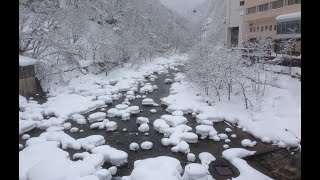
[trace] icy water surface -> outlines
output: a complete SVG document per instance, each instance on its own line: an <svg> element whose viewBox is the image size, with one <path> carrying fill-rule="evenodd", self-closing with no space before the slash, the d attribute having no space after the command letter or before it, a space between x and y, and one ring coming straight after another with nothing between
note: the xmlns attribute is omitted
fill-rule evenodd
<svg viewBox="0 0 320 180"><path fill-rule="evenodd" d="M108 118L109 120L117 122L117 130L112 132L107 132L104 130L95 129L91 130L89 122L85 125L79 125L72 121L66 121L71 123L73 127L77 127L84 132L71 133L69 130L64 131L69 135L76 139L86 137L90 135L103 135L106 141L106 144L128 153L128 163L118 169L116 176L125 176L129 175L133 169L133 164L135 160L150 158L160 156L168 156L176 158L180 160L183 167L188 164L187 159L187 155L182 153L175 153L171 152L172 146L163 146L160 141L164 136L153 129L153 122L161 116L169 113L165 111L166 107L162 105L160 99L169 95L170 84L165 84L164 80L168 78L173 80L175 71L170 69L169 74L161 75L157 74L155 75L159 78L153 82L147 81L158 86L159 89L150 94L146 94L147 98L151 98L161 106L141 106L142 98L137 99L130 101L130 106L139 106L142 111L136 115L131 115L130 120L122 121L121 118ZM202 152L208 152L214 155L218 159L210 164L209 169L212 176L216 179L227 179L239 176L239 171L230 163L221 157L224 150L223 145L227 143L223 141L216 142L209 139L200 139L199 137L198 143L193 144L189 143L190 147L190 152L195 154L197 158L195 162L199 163L198 154ZM253 148L244 148L250 150L257 151L257 153L267 152L273 150L279 149L278 147L270 144L266 144L255 138L251 135L234 126L230 126L224 122L220 122L213 125L218 133L224 133L228 135L231 142L227 144L232 148L238 147L243 148L241 145L241 140L245 139L249 139L253 141L257 141L257 145ZM150 129L147 135L138 131L138 125L136 122L136 117L148 117ZM129 144L133 142L140 144L145 141L149 141L153 142L153 148L149 150L144 150L140 149L136 151L129 151ZM91 114L95 112L103 112L107 113L109 109L114 107L124 101L125 96L122 96L119 100L115 101L102 111L97 109L84 115L86 118ZM184 115L188 120L187 126L188 125L193 128L193 132L195 133L195 127L198 125L195 120L189 113L188 115ZM44 130L35 129L27 133L32 137L40 135ZM72 149L66 149L70 153L70 157L72 157L74 153L82 152L85 150L76 151ZM19 143L24 145L25 141L19 136ZM102 166L105 168L109 168L112 164L106 163ZM224 131L227 127L231 128L232 132L228 133ZM156 109L157 113L151 113L149 109ZM230 134L236 134L238 138L231 138ZM254 164L256 169L261 170L261 166ZM264 173L271 177L273 177L272 173ZM227 167L227 169L222 169L215 166ZM128 131L124 132L121 130L125 127ZM135 93L135 95L143 95L139 93Z"/></svg>

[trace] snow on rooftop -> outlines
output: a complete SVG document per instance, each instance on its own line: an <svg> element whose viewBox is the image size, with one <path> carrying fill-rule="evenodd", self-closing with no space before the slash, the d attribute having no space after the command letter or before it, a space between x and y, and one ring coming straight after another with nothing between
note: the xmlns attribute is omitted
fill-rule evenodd
<svg viewBox="0 0 320 180"><path fill-rule="evenodd" d="M37 61L38 60L34 59L24 56L19 55L19 66L25 66L34 65Z"/></svg>
<svg viewBox="0 0 320 180"><path fill-rule="evenodd" d="M277 21L286 20L297 19L301 18L301 12L296 12L298 13L293 13L281 15L277 16L276 19Z"/></svg>

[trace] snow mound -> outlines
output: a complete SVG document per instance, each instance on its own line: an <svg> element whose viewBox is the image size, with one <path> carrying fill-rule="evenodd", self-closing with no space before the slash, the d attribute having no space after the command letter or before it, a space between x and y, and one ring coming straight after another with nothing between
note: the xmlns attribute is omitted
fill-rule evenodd
<svg viewBox="0 0 320 180"><path fill-rule="evenodd" d="M211 139L216 135L217 135L217 131L211 126L203 125L197 125L196 128L196 133L202 136L199 138L203 139L207 138L209 135L210 140Z"/></svg>
<svg viewBox="0 0 320 180"><path fill-rule="evenodd" d="M90 151L94 154L101 154L104 156L105 160L109 162L113 165L118 166L120 166L126 163L127 162L128 154L125 152L114 148L108 145L103 145L101 146L95 147Z"/></svg>
<svg viewBox="0 0 320 180"><path fill-rule="evenodd" d="M73 133L78 132L80 130L76 127L74 127L70 129L70 132Z"/></svg>
<svg viewBox="0 0 320 180"><path fill-rule="evenodd" d="M203 152L199 154L199 158L201 162L202 165L208 169L209 169L209 165L211 162L216 160L216 159L211 153L207 152Z"/></svg>
<svg viewBox="0 0 320 180"><path fill-rule="evenodd" d="M93 101L90 97L86 97L76 94L60 94L57 96L48 98L48 101L42 105L44 108L44 112L45 116L54 115L58 117L65 116L69 116L73 114L80 114L88 112L96 109L105 105L105 102L101 100L97 100Z"/></svg>
<svg viewBox="0 0 320 180"><path fill-rule="evenodd" d="M138 131L142 132L146 132L149 131L149 125L147 123L143 123L145 124L142 124L138 127Z"/></svg>
<svg viewBox="0 0 320 180"><path fill-rule="evenodd" d="M190 163L192 164L188 164L185 168L184 173L182 177L182 180L213 180L212 176L208 173L208 171L203 165L196 163Z"/></svg>
<svg viewBox="0 0 320 180"><path fill-rule="evenodd" d="M229 128L227 128L226 127L225 132L231 132L233 131Z"/></svg>
<svg viewBox="0 0 320 180"><path fill-rule="evenodd" d="M256 145L256 141L252 141L248 139L244 139L241 141L241 145L245 147L254 147Z"/></svg>
<svg viewBox="0 0 320 180"><path fill-rule="evenodd" d="M190 162L194 162L196 158L195 154L191 153L188 153L187 156L187 160Z"/></svg>
<svg viewBox="0 0 320 180"><path fill-rule="evenodd" d="M141 124L145 124L149 123L149 119L145 117L139 117L136 119L136 123Z"/></svg>
<svg viewBox="0 0 320 180"><path fill-rule="evenodd" d="M141 143L140 148L141 146L141 149L147 150L152 148L153 147L153 143L149 141L144 141L146 142Z"/></svg>
<svg viewBox="0 0 320 180"><path fill-rule="evenodd" d="M158 111L155 109L151 109L150 112L152 113L156 113Z"/></svg>
<svg viewBox="0 0 320 180"><path fill-rule="evenodd" d="M117 123L113 121L110 121L105 123L106 131L113 131L117 129Z"/></svg>
<svg viewBox="0 0 320 180"><path fill-rule="evenodd" d="M154 129L157 131L163 131L160 129L165 129L170 127L171 126L167 124L165 120L161 119L156 119L153 123Z"/></svg>
<svg viewBox="0 0 320 180"><path fill-rule="evenodd" d="M147 106L151 105L152 106L156 104L153 99L149 98L144 99L142 101L142 105L149 105Z"/></svg>
<svg viewBox="0 0 320 180"><path fill-rule="evenodd" d="M19 135L24 134L24 133L29 131L35 128L37 123L35 121L29 120L19 120Z"/></svg>
<svg viewBox="0 0 320 180"><path fill-rule="evenodd" d="M181 180L180 172L181 174L182 172L182 168L180 164L180 161L174 158L165 156L160 156L158 157L145 159L143 160L138 160L134 162L134 168L130 176L130 180Z"/></svg>
<svg viewBox="0 0 320 180"><path fill-rule="evenodd" d="M222 153L222 157L224 158L234 165L240 171L240 175L237 177L232 179L241 180L252 179L271 180L269 177L261 173L250 166L248 164L245 160L241 159L241 158L252 155L256 152L254 151L249 151L245 149L239 148L233 148L225 150Z"/></svg>
<svg viewBox="0 0 320 180"><path fill-rule="evenodd" d="M174 116L183 116L183 111L177 110L178 111L173 111L172 114Z"/></svg>
<svg viewBox="0 0 320 180"><path fill-rule="evenodd" d="M187 123L187 119L185 117L181 116L166 115L162 115L160 118L166 121L166 123L170 125L171 126L175 127L182 124L186 124Z"/></svg>
<svg viewBox="0 0 320 180"><path fill-rule="evenodd" d="M222 133L217 135L220 136L218 137L222 140L226 140L228 137L226 134Z"/></svg>
<svg viewBox="0 0 320 180"><path fill-rule="evenodd" d="M86 122L86 121L84 116L79 114L73 114L71 117L72 120L76 122L78 122L76 123L82 125L87 123Z"/></svg>
<svg viewBox="0 0 320 180"><path fill-rule="evenodd" d="M139 149L139 145L136 143L134 142L130 144L129 147L130 150L134 151Z"/></svg>
<svg viewBox="0 0 320 180"><path fill-rule="evenodd" d="M106 113L102 112L95 112L97 113L90 114L88 118L89 123L100 121L103 121L106 117Z"/></svg>
<svg viewBox="0 0 320 180"><path fill-rule="evenodd" d="M77 139L76 141L80 143L81 147L86 150L90 150L95 147L98 146L99 146L105 143L105 140L103 136L99 135L93 135L83 138Z"/></svg>
<svg viewBox="0 0 320 180"><path fill-rule="evenodd" d="M171 151L174 152L181 152L186 154L190 152L190 148L188 143L184 141L180 141L177 145L171 148Z"/></svg>

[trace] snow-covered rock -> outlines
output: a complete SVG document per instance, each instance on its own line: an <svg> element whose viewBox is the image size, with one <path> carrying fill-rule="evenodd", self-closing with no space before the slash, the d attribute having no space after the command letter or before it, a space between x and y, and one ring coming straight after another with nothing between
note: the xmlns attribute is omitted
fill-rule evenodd
<svg viewBox="0 0 320 180"><path fill-rule="evenodd" d="M129 147L130 150L134 151L139 149L139 145L136 143L134 142L130 144Z"/></svg>
<svg viewBox="0 0 320 180"><path fill-rule="evenodd" d="M192 164L188 164L185 168L184 173L181 180L213 180L212 176L208 173L208 171L203 165L196 163L190 163Z"/></svg>
<svg viewBox="0 0 320 180"><path fill-rule="evenodd" d="M202 136L199 138L203 139L208 138L206 137L210 136L208 137L212 139L216 134L217 136L217 132L212 126L202 125L197 125L196 128L196 133Z"/></svg>
<svg viewBox="0 0 320 180"><path fill-rule="evenodd" d="M171 148L171 151L174 152L181 152L186 154L190 152L189 144L184 141L180 141L177 145Z"/></svg>
<svg viewBox="0 0 320 180"><path fill-rule="evenodd" d="M183 116L183 112L179 110L175 111L173 111L172 114L174 116Z"/></svg>
<svg viewBox="0 0 320 180"><path fill-rule="evenodd" d="M240 174L236 179L242 180L251 179L257 179L270 180L272 179L263 174L250 166L249 165L245 160L241 159L241 158L252 155L256 152L254 151L249 151L245 149L239 148L233 148L225 150L222 153L222 157L227 160L235 166L240 172Z"/></svg>
<svg viewBox="0 0 320 180"><path fill-rule="evenodd" d="M241 145L245 147L254 147L256 145L256 141L252 141L248 139L244 139L241 141Z"/></svg>
<svg viewBox="0 0 320 180"><path fill-rule="evenodd" d="M91 152L94 154L102 154L106 160L107 161L111 163L111 164L116 166L120 166L126 163L127 162L128 154L125 152L114 148L108 145L101 145L103 146L99 146L92 149Z"/></svg>
<svg viewBox="0 0 320 180"><path fill-rule="evenodd" d="M218 137L222 140L226 140L228 137L226 134L222 133L217 135L220 136Z"/></svg>
<svg viewBox="0 0 320 180"><path fill-rule="evenodd" d="M187 119L185 117L181 116L166 115L162 115L160 118L166 121L167 125L168 123L169 125L174 127L182 124L186 124L187 123Z"/></svg>
<svg viewBox="0 0 320 180"><path fill-rule="evenodd" d="M100 121L103 121L106 117L106 113L102 112L95 112L97 113L90 114L88 118L89 123Z"/></svg>
<svg viewBox="0 0 320 180"><path fill-rule="evenodd" d="M166 121L162 119L156 119L153 123L154 128L156 131L160 131L161 129L165 129L170 127L170 125L166 123Z"/></svg>
<svg viewBox="0 0 320 180"><path fill-rule="evenodd" d="M149 105L153 106L155 103L153 99L150 98L146 98L142 100L142 105Z"/></svg>
<svg viewBox="0 0 320 180"><path fill-rule="evenodd" d="M149 119L145 117L139 117L136 119L136 123L139 124L145 124L149 123Z"/></svg>
<svg viewBox="0 0 320 180"><path fill-rule="evenodd" d="M23 134L21 138L24 140L26 140L30 138L30 135L28 134L24 134L24 136Z"/></svg>
<svg viewBox="0 0 320 180"><path fill-rule="evenodd" d="M180 164L180 161L174 158L165 156L160 156L158 157L145 159L143 160L138 160L134 162L134 168L130 176L127 180L177 180L181 180L180 172L181 174L182 172L182 168Z"/></svg>
<svg viewBox="0 0 320 180"><path fill-rule="evenodd" d="M76 127L74 127L70 129L70 132L73 133L78 132L80 130Z"/></svg>
<svg viewBox="0 0 320 180"><path fill-rule="evenodd" d="M152 113L156 113L158 111L155 109L151 109L150 112Z"/></svg>
<svg viewBox="0 0 320 180"><path fill-rule="evenodd" d="M196 158L195 154L191 153L188 153L187 156L187 160L190 162L194 162Z"/></svg>
<svg viewBox="0 0 320 180"><path fill-rule="evenodd" d="M145 124L142 124L138 127L138 131L142 132L146 132L149 131L149 125L147 123L143 123Z"/></svg>
<svg viewBox="0 0 320 180"><path fill-rule="evenodd" d="M78 122L76 123L82 125L87 123L86 122L86 121L84 116L80 114L73 114L71 117L72 120L76 122Z"/></svg>
<svg viewBox="0 0 320 180"><path fill-rule="evenodd" d="M98 146L103 145L105 142L105 140L103 136L99 135L93 135L83 138L81 138L76 140L79 144L80 142L81 147L86 150L90 150L95 147Z"/></svg>
<svg viewBox="0 0 320 180"><path fill-rule="evenodd" d="M233 131L229 128L227 128L226 127L225 132L231 132Z"/></svg>
<svg viewBox="0 0 320 180"><path fill-rule="evenodd" d="M108 121L110 122L105 123L106 131L113 131L117 129L117 123L113 121Z"/></svg>
<svg viewBox="0 0 320 180"><path fill-rule="evenodd" d="M199 154L199 158L201 162L202 165L208 169L209 169L209 165L211 162L216 160L216 159L211 153L207 152L203 152Z"/></svg>
<svg viewBox="0 0 320 180"><path fill-rule="evenodd" d="M147 150L152 148L153 147L153 143L149 141L144 141L146 142L141 143L140 148L141 146L141 149Z"/></svg>

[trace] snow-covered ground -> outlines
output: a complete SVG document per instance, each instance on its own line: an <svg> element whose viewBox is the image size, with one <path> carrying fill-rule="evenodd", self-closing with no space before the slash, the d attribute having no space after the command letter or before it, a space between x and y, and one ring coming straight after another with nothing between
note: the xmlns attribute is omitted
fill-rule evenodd
<svg viewBox="0 0 320 180"><path fill-rule="evenodd" d="M243 105L243 101L241 96L232 97L230 101L226 100L222 101L215 101L213 105L209 106L206 102L206 98L202 96L197 96L197 86L189 82L182 73L178 73L170 90L170 96L161 99L162 103L168 106L167 111L172 112L177 110L181 110L185 113L196 113L196 119L199 124L201 121L208 120L214 122L225 120L231 123L237 123L239 127L253 135L259 139L270 139L274 144L278 144L280 146L298 146L301 138L301 82L297 79L292 78L288 75L274 74L273 86L267 84L265 95L263 98L261 111L249 110L251 109L246 110Z"/></svg>
<svg viewBox="0 0 320 180"><path fill-rule="evenodd" d="M215 141L223 141L229 144L237 135L231 135L233 129L227 128L221 132L217 132L214 127L214 122L219 122L225 120L231 123L237 123L239 127L265 142L270 141L280 146L298 146L301 136L300 109L301 85L300 81L285 75L277 74L276 86L267 86L262 112L244 109L241 99L234 98L230 101L217 102L210 106L205 102L205 97L197 96L197 91L193 84L187 81L181 73L177 73L171 88L170 95L161 99L162 103L168 105L167 111L171 114L161 114L158 119L150 121L147 117L130 118L130 114L136 114L140 112L139 106L130 106L130 101L136 98L143 104L158 106L152 99L146 97L153 92L156 86L146 83L145 76L157 82L157 76L153 72L160 74L164 73L187 60L188 55L176 55L166 58L157 58L152 62L142 65L139 69L123 68L118 68L108 73L108 77L103 74L97 75L87 74L71 80L69 85L61 87L51 87L48 100L45 104L39 104L35 101L19 96L19 132L26 141L25 147L19 143L19 180L44 180L48 179L75 180L109 180L116 175L117 167L128 162L128 154L122 149L118 149L106 144L105 136L95 135L76 139L64 132L78 133L79 128L73 127L65 120L70 119L82 125L90 122L90 129L105 129L105 131L113 131L117 129L117 122L105 118L118 117L125 121L135 121L138 125L137 131L147 133L151 127L165 136L160 140L163 146L172 146L171 151L177 153L183 153L190 162L195 161L196 157L190 150L190 143L198 143L198 134L203 138L209 138ZM131 175L122 177L123 180L163 179L178 180L201 179L213 179L208 170L208 165L222 155L203 152L199 154L200 163L192 163L183 168L177 159L165 156L155 157L135 161ZM241 158L255 153L241 148L237 149L226 149L230 147L225 143L222 156L236 166L240 172L238 179L247 179L252 172L256 178L270 179L252 168ZM133 142L127 145L127 150L151 152L155 149L154 142L145 141L140 144ZM198 124L195 129L187 125L188 121L183 115L192 112ZM35 128L45 129L44 133L37 137L31 137L26 133ZM122 95L127 99L110 109L107 104L117 100ZM73 154L73 161L65 149L84 150L87 152ZM86 120L82 114L92 111L98 108L105 108L105 112L99 112L91 113ZM256 142L246 139L242 141L245 147L254 147ZM106 170L101 166L106 162L114 166ZM143 93L138 97L137 92ZM142 87L139 92L138 85ZM128 131L124 127L123 132Z"/></svg>

